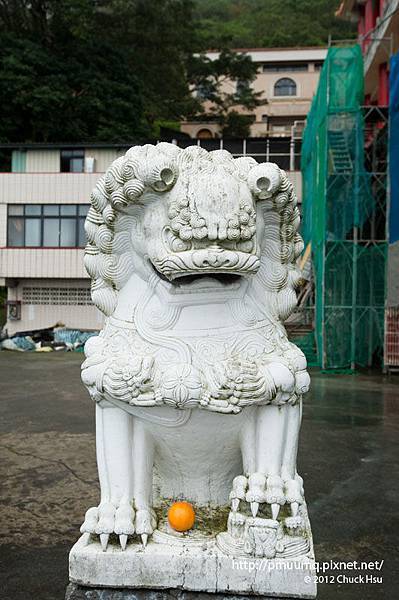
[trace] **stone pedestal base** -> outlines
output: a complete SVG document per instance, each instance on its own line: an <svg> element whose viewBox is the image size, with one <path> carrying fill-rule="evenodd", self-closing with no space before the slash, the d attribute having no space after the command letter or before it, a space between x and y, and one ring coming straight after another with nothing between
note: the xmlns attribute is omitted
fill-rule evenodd
<svg viewBox="0 0 399 600"><path fill-rule="evenodd" d="M65 600L251 600L255 597L246 595L222 594L202 592L193 592L182 590L170 589L160 590L138 589L91 588L71 583L67 586ZM274 600L271 596L262 596L262 600Z"/></svg>
<svg viewBox="0 0 399 600"><path fill-rule="evenodd" d="M175 545L150 541L144 549L140 543L130 543L124 552L117 543L109 545L107 551L103 552L99 542L83 535L71 550L69 559L70 573L70 581L81 586L96 588L159 589L176 589L197 592L206 592L292 598L316 598L316 593L313 548L305 555L292 558L234 558L222 552L218 547L215 540L192 544L186 543ZM112 594L100 598L113 598Z"/></svg>

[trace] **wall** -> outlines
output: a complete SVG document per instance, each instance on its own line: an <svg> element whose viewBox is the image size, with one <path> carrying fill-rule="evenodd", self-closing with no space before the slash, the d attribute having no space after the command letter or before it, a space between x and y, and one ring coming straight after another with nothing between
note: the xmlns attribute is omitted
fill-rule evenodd
<svg viewBox="0 0 399 600"><path fill-rule="evenodd" d="M85 157L92 157L95 159L94 172L99 173L105 172L113 161L119 156L123 155L126 152L123 150L119 152L117 148L103 149L89 148L85 150Z"/></svg>
<svg viewBox="0 0 399 600"><path fill-rule="evenodd" d="M100 174L70 173L35 173L31 174L27 173L0 173L0 205L6 203L89 203L90 194L96 183Z"/></svg>
<svg viewBox="0 0 399 600"><path fill-rule="evenodd" d="M60 150L28 150L26 153L26 173L33 173L40 172L45 173L58 173L60 170Z"/></svg>
<svg viewBox="0 0 399 600"><path fill-rule="evenodd" d="M67 280L47 279L23 279L14 287L8 287L8 300L22 300L21 309L21 319L16 321L8 321L6 327L9 335L22 331L51 327L57 324L61 324L68 328L77 329L91 329L98 330L102 327L104 318L101 312L92 304L50 304L28 304L23 302L24 295L23 292L24 288L58 288L67 290L71 288L89 289L89 282L84 280L74 279Z"/></svg>
<svg viewBox="0 0 399 600"><path fill-rule="evenodd" d="M268 99L268 104L256 108L254 112L256 116L256 122L262 122L262 115L275 116L299 116L304 118L309 110L312 98L317 88L319 77L319 71L315 71L312 67L312 71L302 72L290 72L290 71L275 73L259 73L257 78L252 85L255 92L263 92L263 98ZM295 81L297 88L297 96L274 96L274 87L277 81L283 78L289 78ZM263 124L265 132L267 128L266 124Z"/></svg>
<svg viewBox="0 0 399 600"><path fill-rule="evenodd" d="M18 278L19 277L55 277L68 278L73 277L84 278L88 277L83 264L84 249L80 249L58 248L54 249L46 248L0 248L0 277Z"/></svg>
<svg viewBox="0 0 399 600"><path fill-rule="evenodd" d="M292 183L299 203L303 202L302 201L302 175L301 171L287 171L287 176Z"/></svg>

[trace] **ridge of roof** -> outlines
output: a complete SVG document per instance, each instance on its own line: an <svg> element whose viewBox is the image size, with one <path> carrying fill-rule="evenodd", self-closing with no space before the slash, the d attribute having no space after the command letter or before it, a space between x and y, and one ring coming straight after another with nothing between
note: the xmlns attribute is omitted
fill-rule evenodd
<svg viewBox="0 0 399 600"><path fill-rule="evenodd" d="M232 48L231 50L235 52L250 52L281 51L304 50L328 50L328 46L293 46L291 47L265 47L243 48ZM210 53L215 53L220 52L220 49L209 49L205 52Z"/></svg>

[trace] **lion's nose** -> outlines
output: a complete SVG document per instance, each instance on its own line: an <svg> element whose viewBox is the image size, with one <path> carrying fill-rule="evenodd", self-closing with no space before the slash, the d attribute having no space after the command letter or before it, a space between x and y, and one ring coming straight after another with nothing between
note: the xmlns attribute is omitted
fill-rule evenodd
<svg viewBox="0 0 399 600"><path fill-rule="evenodd" d="M208 217L207 227L208 231L208 236L209 240L227 240L227 220L219 215L218 216L213 218L213 219Z"/></svg>
<svg viewBox="0 0 399 600"><path fill-rule="evenodd" d="M221 269L225 268L230 269L235 267L239 261L239 255L235 252L216 247L210 247L210 248L198 250L193 253L192 259L195 266L200 269L208 269L210 268Z"/></svg>

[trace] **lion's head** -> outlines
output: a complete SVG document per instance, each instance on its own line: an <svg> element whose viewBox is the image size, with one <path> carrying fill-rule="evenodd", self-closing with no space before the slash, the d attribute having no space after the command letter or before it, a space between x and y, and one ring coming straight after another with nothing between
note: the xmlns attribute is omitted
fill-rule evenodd
<svg viewBox="0 0 399 600"><path fill-rule="evenodd" d="M92 279L92 301L107 315L112 314L117 302L117 293L124 285L133 271L146 280L154 273L159 277L175 283L198 276L211 275L221 279L241 276L258 278L278 316L285 318L296 304L294 289L300 277L294 263L304 247L298 232L299 214L293 189L284 172L272 163L259 164L249 156L235 159L225 150L210 152L194 145L183 150L172 144L162 143L157 145L136 146L127 151L126 156L116 159L96 186L91 197L92 206L88 214L85 227L88 239L84 263Z"/></svg>

